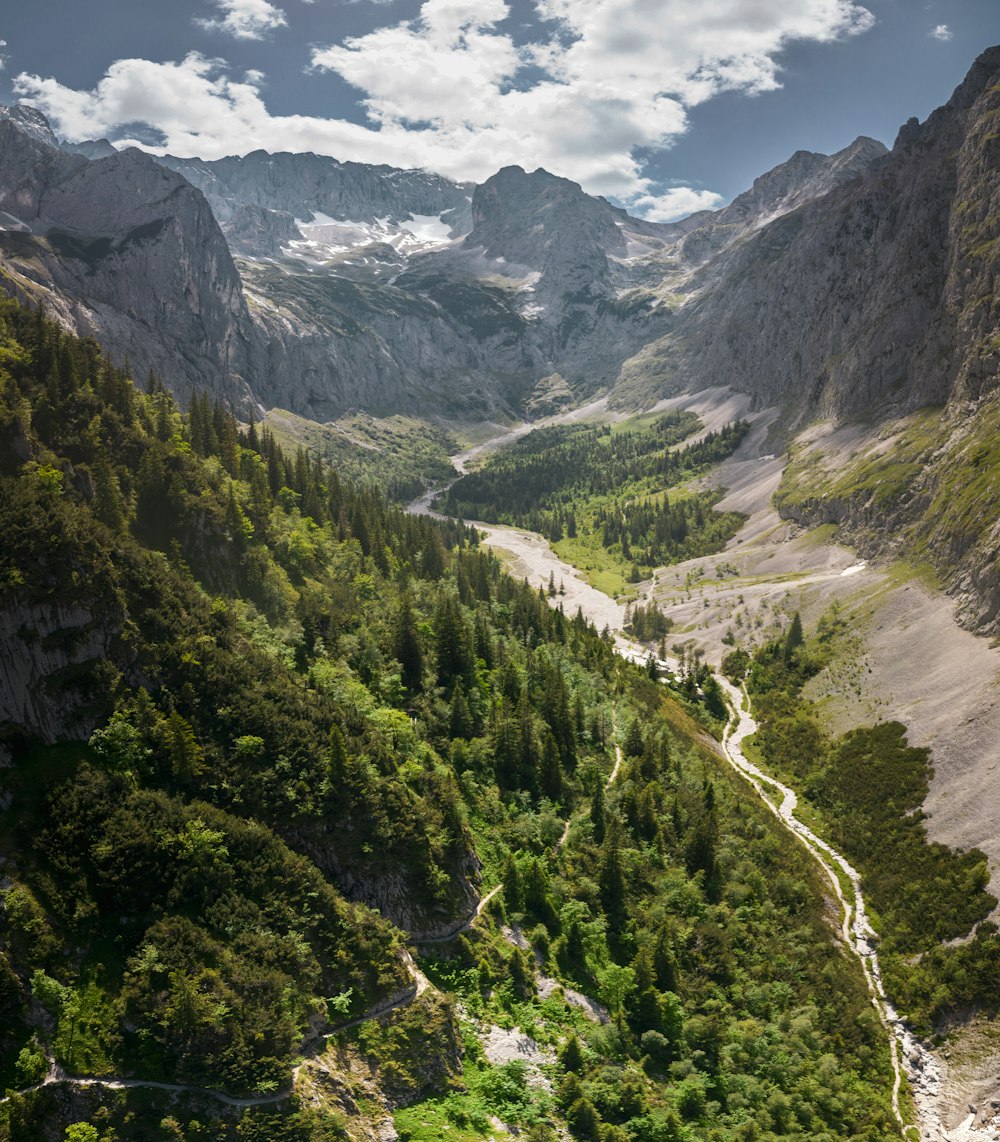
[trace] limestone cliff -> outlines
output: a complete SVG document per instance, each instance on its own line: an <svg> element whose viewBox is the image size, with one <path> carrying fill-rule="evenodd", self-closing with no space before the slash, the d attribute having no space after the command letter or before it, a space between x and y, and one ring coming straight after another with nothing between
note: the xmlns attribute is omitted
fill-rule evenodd
<svg viewBox="0 0 1000 1142"><path fill-rule="evenodd" d="M41 303L79 333L96 337L118 362L129 359L139 376L155 368L182 397L195 388L207 390L240 409L252 406L250 381L258 336L244 302L240 278L224 237L203 196L179 176L161 167L140 151L128 150L96 161L65 153L11 117L0 118L0 209L18 222L0 231L0 266L8 291Z"/></svg>
<svg viewBox="0 0 1000 1142"><path fill-rule="evenodd" d="M624 366L617 395L623 402L640 394L723 382L753 394L759 405L780 404L792 425L818 414L836 421L857 413L884 416L959 397L977 397L996 383L998 309L993 285L1000 249L996 241L998 188L996 118L1000 104L1000 48L982 54L948 104L919 125L914 119L902 129L890 155L870 161L854 179L801 206L731 246L696 272L686 286L693 296L678 312L669 334Z"/></svg>

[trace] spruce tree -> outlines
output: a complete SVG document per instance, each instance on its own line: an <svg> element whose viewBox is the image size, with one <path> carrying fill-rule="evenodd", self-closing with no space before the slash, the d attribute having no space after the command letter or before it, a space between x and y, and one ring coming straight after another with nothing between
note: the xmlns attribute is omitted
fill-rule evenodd
<svg viewBox="0 0 1000 1142"><path fill-rule="evenodd" d="M602 778L598 775L595 785L590 808L590 817L593 827L594 840L598 845L604 841L605 833L604 782Z"/></svg>
<svg viewBox="0 0 1000 1142"><path fill-rule="evenodd" d="M616 816L612 815L610 824L603 844L598 879L600 900L611 931L620 932L624 927L627 917L625 902L626 889L620 854L621 828Z"/></svg>
<svg viewBox="0 0 1000 1142"><path fill-rule="evenodd" d="M423 688L423 677L424 663L423 654L410 599L405 589L401 597L395 625L394 638L394 653L401 666L401 681L408 693L412 695L420 693Z"/></svg>
<svg viewBox="0 0 1000 1142"><path fill-rule="evenodd" d="M554 801L558 801L562 798L563 786L563 776L558 747L551 730L546 729L543 736L542 751L539 778L539 785L542 792L545 796Z"/></svg>

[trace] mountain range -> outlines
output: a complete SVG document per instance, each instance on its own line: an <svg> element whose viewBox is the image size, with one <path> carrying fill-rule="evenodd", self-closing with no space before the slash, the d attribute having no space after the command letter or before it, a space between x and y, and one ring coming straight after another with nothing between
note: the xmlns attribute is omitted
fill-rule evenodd
<svg viewBox="0 0 1000 1142"><path fill-rule="evenodd" d="M837 416L983 394L995 373L995 301L988 295L996 241L995 116L1000 50L984 52L945 108L902 127L892 151L864 137L832 156L798 152L726 207L667 225L642 221L546 171L505 168L477 187L438 176L305 154L253 154L210 161L115 150L107 141L62 146L39 111L20 105L2 110L1 124L0 261L7 292L44 301L57 317L142 373L153 367L184 400L197 388L213 392L240 410L278 406L321 420L354 408L471 418L538 411L609 389L614 403L637 406L678 390L722 382L788 409L794 423L816 412Z"/></svg>
<svg viewBox="0 0 1000 1142"><path fill-rule="evenodd" d="M183 397L204 388L242 410L278 405L320 420L353 408L471 417L542 410L612 386L621 374L627 394L649 373L646 354L675 338L688 297L725 272L719 260L758 233L861 174L885 154L880 143L862 138L832 157L799 152L726 208L667 225L645 222L547 172L507 167L479 186L456 184L438 176L306 155L255 153L211 162L117 151L105 141L64 147L38 112L19 105L1 113L0 150L4 172L2 258L6 288L22 297L43 298L52 313L143 373L153 367Z"/></svg>
<svg viewBox="0 0 1000 1142"><path fill-rule="evenodd" d="M39 111L22 105L0 110L0 287L20 299L38 302L64 327L94 339L138 377L154 370L184 403L198 390L214 395L244 418L278 408L323 423L356 409L378 416L403 412L440 423L543 416L603 393L617 408L647 408L663 397L722 384L751 395L752 408L778 407L772 437L781 447L810 421L885 423L931 405L946 410L933 442L965 482L997 378L1000 337L996 282L1000 220L1000 47L984 51L945 107L902 126L892 149L862 137L831 157L800 150L720 211L703 211L670 225L643 221L547 171L506 167L477 187L429 174L300 154L253 153L214 161L118 151L105 140L63 145ZM877 504L869 472L831 496L815 488L784 490L781 508L803 522L837 522L866 554L892 548L932 562L961 597L964 622L994 634L1000 621L1000 579L991 527L975 510L942 526L938 466L920 463L921 478L889 493L884 470Z"/></svg>

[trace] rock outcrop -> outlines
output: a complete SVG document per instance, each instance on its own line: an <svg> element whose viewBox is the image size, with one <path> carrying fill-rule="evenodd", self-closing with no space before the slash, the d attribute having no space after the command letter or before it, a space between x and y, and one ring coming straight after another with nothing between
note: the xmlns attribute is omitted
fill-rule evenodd
<svg viewBox="0 0 1000 1142"><path fill-rule="evenodd" d="M259 336L244 302L240 277L224 237L203 196L182 178L133 148L95 161L60 151L29 121L30 131L11 113L0 119L0 210L18 221L0 231L0 264L8 291L41 303L79 333L96 337L116 361L129 360L139 376L154 368L184 398L194 389L204 389L243 411L254 405L251 388Z"/></svg>
<svg viewBox="0 0 1000 1142"><path fill-rule="evenodd" d="M280 257L284 248L294 241L302 240L302 235L290 213L251 205L243 204L236 209L222 228L231 249L236 253L256 258L263 257L271 258Z"/></svg>
<svg viewBox="0 0 1000 1142"><path fill-rule="evenodd" d="M694 274L687 285L695 296L679 310L669 335L623 367L619 397L724 382L752 394L759 405L783 405L788 426L819 414L836 422L856 413L884 416L955 398L975 398L996 384L1000 352L995 276L1000 261L996 117L1000 111L1000 48L982 54L948 104L920 125L914 120L903 127L890 155L870 160L857 177L802 205L732 245Z"/></svg>

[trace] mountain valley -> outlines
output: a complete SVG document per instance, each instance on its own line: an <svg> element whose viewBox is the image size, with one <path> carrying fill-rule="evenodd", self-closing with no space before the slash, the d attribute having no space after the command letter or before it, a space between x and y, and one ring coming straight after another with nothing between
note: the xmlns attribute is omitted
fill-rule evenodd
<svg viewBox="0 0 1000 1142"><path fill-rule="evenodd" d="M799 151L724 208L665 223L645 221L545 170L506 166L480 184L316 155L261 151L210 161L59 140L38 110L0 108L0 465L0 1111L0 1142L177 1138L464 1142L524 1133L533 1142L676 1142L798 1139L981 1142L999 1135L1000 797L1000 405L1000 48L988 49L942 109L903 126L891 150L864 136L831 156Z"/></svg>

